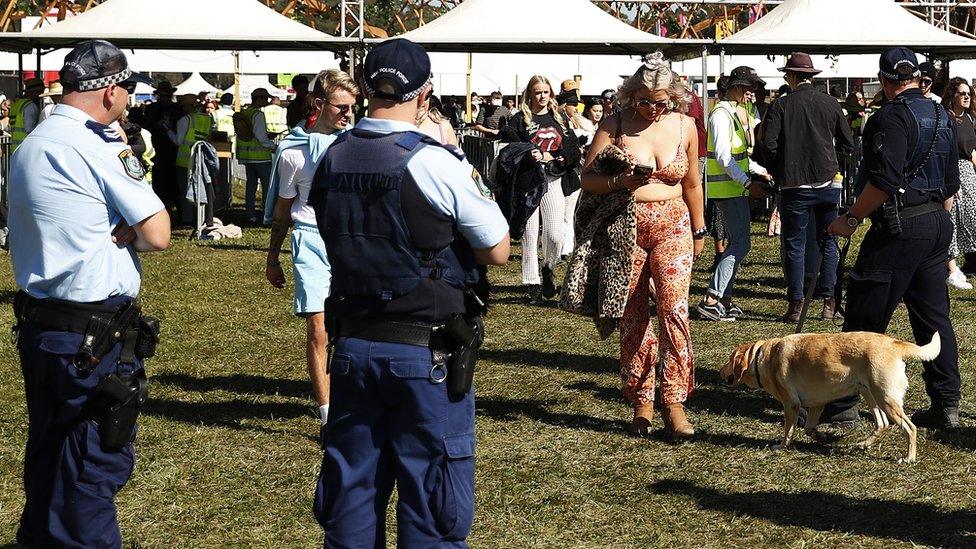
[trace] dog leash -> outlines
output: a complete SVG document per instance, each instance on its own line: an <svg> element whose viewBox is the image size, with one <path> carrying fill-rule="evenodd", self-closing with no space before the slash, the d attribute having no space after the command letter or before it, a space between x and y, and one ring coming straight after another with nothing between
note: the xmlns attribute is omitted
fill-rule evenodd
<svg viewBox="0 0 976 549"><path fill-rule="evenodd" d="M817 263L813 279L806 291L804 300L794 334L803 333L803 329L815 289L819 283L821 270L823 263L823 258L826 252L826 242L831 239L827 238L820 242L820 246L821 252L818 256ZM832 243L838 248L838 276L836 284L834 302L835 310L842 310L840 304L843 293L842 287L843 283L843 276L846 270L845 265L850 245L849 237L842 248L835 238Z"/></svg>

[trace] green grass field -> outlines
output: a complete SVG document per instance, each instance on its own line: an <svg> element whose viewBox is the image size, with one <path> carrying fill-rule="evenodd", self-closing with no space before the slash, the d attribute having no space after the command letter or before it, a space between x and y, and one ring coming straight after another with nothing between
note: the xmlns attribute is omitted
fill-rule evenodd
<svg viewBox="0 0 976 549"><path fill-rule="evenodd" d="M921 434L917 465L897 465L906 448L902 435L890 432L877 450L865 452L852 447L869 426L825 444L799 435L793 450L777 453L769 449L781 435L782 408L764 392L724 387L716 373L736 344L791 332L791 327L774 320L785 309L776 240L756 235L752 255L740 275L740 302L755 318L732 324L693 322L698 387L687 406L698 433L692 442L673 444L660 435L661 421L655 418L656 435L642 440L623 434L630 413L618 391L617 341L599 342L590 320L523 304L517 255L508 267L491 271L496 293L476 382L478 444L477 513L470 545L476 547L850 547L976 546L976 409L973 405L976 293L953 293L953 314L960 343L964 388L963 431L937 440ZM321 532L309 509L321 456L304 363L303 322L291 315L291 287L277 291L263 279L267 230L249 229L242 240L198 244L179 231L170 250L144 257L144 310L163 319L164 341L156 358L148 363L152 397L140 421L136 472L119 497L120 521L127 547L313 547L321 545ZM14 349L5 336L0 344L0 545L13 541L23 497L20 476L26 420L22 378ZM909 411L927 406L918 364L910 364ZM15 290L8 261L0 262L0 291L8 304ZM910 336L903 308L892 323L893 335ZM702 295L707 273L695 271L692 306ZM812 331L837 331L836 325L818 320L807 324ZM12 325L10 305L0 308L0 325ZM708 267L708 253L698 267Z"/></svg>

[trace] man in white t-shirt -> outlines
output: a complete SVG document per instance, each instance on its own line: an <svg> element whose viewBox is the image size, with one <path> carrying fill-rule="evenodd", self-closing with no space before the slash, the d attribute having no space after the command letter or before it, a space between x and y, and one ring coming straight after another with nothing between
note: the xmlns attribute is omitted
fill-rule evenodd
<svg viewBox="0 0 976 549"><path fill-rule="evenodd" d="M294 224L291 242L295 283L294 314L305 317L307 332L307 366L320 413L322 425L328 420L329 385L326 365L328 338L325 328L324 306L330 287L330 269L323 240L318 230L314 210L307 203L312 181L319 163L335 135L351 125L358 88L349 75L334 69L318 74L312 94L314 101L307 131L300 125L292 129L279 146L274 159L269 196L276 197L271 222L272 227L265 276L274 287L284 288L285 278L279 259L281 248L290 225Z"/></svg>

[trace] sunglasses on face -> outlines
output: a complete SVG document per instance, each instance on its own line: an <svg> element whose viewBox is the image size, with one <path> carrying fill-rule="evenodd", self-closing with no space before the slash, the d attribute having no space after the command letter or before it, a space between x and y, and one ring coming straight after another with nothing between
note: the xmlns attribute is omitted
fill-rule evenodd
<svg viewBox="0 0 976 549"><path fill-rule="evenodd" d="M127 92L127 93L131 95L134 94L137 84L136 82L126 82L121 85L121 87L123 87Z"/></svg>
<svg viewBox="0 0 976 549"><path fill-rule="evenodd" d="M341 105L332 103L328 101L324 102L337 110L339 114L346 114L350 112L350 111L355 114L359 112L359 106L356 104L347 104Z"/></svg>
<svg viewBox="0 0 976 549"><path fill-rule="evenodd" d="M933 84L933 80L927 78L923 78L922 80L921 78L921 84L923 87L927 87L932 85Z"/></svg>
<svg viewBox="0 0 976 549"><path fill-rule="evenodd" d="M958 91L957 90L956 95L967 98L972 97L972 92L962 91Z"/></svg>
<svg viewBox="0 0 976 549"><path fill-rule="evenodd" d="M656 110L662 110L666 108L669 101L668 99L665 99L657 101L652 101L648 99L642 99L636 102L636 106L639 108L653 108Z"/></svg>

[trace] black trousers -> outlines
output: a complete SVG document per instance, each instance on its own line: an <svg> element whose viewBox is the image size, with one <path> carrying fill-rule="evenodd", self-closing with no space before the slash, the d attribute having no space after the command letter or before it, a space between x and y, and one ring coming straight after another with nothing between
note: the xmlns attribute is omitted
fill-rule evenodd
<svg viewBox="0 0 976 549"><path fill-rule="evenodd" d="M878 226L872 225L861 245L849 286L843 331L865 331L885 333L898 303L905 302L916 343L923 345L929 343L935 330L941 334L941 354L934 361L923 363L923 377L927 392L934 406L955 406L959 403L961 382L958 366L958 346L950 318L946 264L953 228L948 212L940 210L902 221L903 231L897 236L892 236ZM829 422L830 418L857 405L861 397L856 396L833 402L824 409L823 422Z"/></svg>

